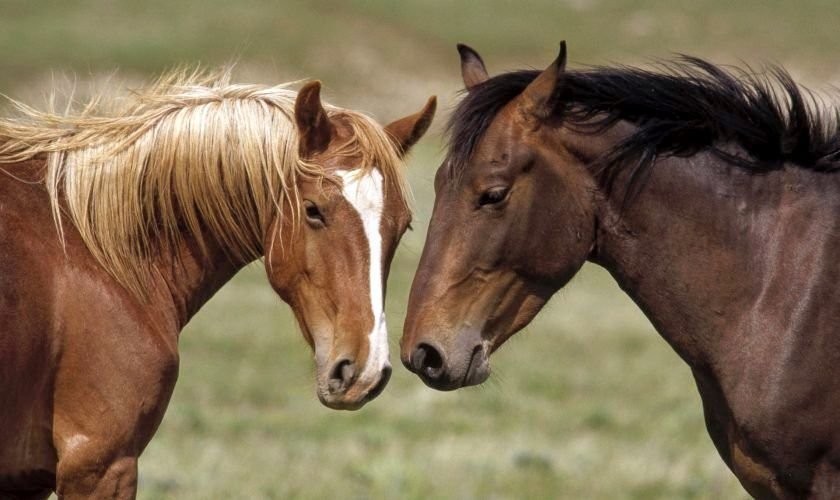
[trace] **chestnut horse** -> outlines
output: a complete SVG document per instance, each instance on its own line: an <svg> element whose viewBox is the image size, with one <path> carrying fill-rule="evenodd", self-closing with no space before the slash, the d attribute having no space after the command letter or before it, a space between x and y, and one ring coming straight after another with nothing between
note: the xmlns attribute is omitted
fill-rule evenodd
<svg viewBox="0 0 840 500"><path fill-rule="evenodd" d="M460 45L462 75L468 92L451 118L449 152L435 179L436 200L425 246L412 288L401 348L402 362L433 388L448 390L483 382L489 375L488 355L533 319L540 309L588 260L606 268L692 370L703 402L707 427L719 453L751 495L772 498L840 498L840 285L840 144L836 111L821 112L813 95L799 88L781 68L760 74L721 68L695 58L683 58L653 71L624 67L565 71L565 43L557 60L544 71L512 72L489 78L481 59L474 50Z"/></svg>
<svg viewBox="0 0 840 500"><path fill-rule="evenodd" d="M434 114L434 98L419 112L382 128L364 114L321 104L319 82L308 83L297 93L283 86L233 85L223 77L204 77L180 73L113 105L115 112L98 115L89 109L76 116L40 113L20 104L21 117L0 121L0 395L0 497L43 498L54 490L63 498L132 498L136 495L137 459L160 423L177 378L179 332L204 303L244 265L263 256L270 284L294 311L305 338L314 351L318 396L329 408L357 409L380 393L391 375L382 296L394 250L410 221L406 183L399 158L424 134Z"/></svg>

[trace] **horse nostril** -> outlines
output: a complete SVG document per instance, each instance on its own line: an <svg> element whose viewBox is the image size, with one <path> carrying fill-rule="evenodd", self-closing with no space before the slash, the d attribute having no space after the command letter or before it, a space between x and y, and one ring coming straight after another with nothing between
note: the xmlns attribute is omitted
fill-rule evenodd
<svg viewBox="0 0 840 500"><path fill-rule="evenodd" d="M429 344L425 343L420 343L415 349L411 357L411 363L413 368L416 373L421 374L431 379L438 379L444 372L443 368L444 364L442 355L436 348Z"/></svg>
<svg viewBox="0 0 840 500"><path fill-rule="evenodd" d="M328 384L330 391L334 393L346 391L354 381L355 377L355 365L350 359L342 359L335 364L330 372L329 380Z"/></svg>

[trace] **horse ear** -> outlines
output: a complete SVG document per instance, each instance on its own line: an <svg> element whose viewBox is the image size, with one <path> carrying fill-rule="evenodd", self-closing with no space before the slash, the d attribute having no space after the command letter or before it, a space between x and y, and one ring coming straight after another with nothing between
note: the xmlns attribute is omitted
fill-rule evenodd
<svg viewBox="0 0 840 500"><path fill-rule="evenodd" d="M538 118L544 119L551 115L556 99L562 88L564 78L567 56L565 41L561 41L558 58L532 82L528 85L522 93L522 110L530 115L534 115Z"/></svg>
<svg viewBox="0 0 840 500"><path fill-rule="evenodd" d="M299 155L303 158L309 158L318 153L326 150L334 133L334 129L321 102L320 95L321 81L313 81L303 86L298 93L295 104L295 119L299 135Z"/></svg>
<svg viewBox="0 0 840 500"><path fill-rule="evenodd" d="M469 89L487 80L489 77L483 61L479 54L475 50L464 44L459 44L456 45L460 56L462 78L466 88Z"/></svg>
<svg viewBox="0 0 840 500"><path fill-rule="evenodd" d="M385 127L386 132L391 136L398 147L398 150L401 157L405 155L408 151L425 133L428 129L433 119L436 109L436 96L432 96L428 100L422 110L418 112L395 121Z"/></svg>

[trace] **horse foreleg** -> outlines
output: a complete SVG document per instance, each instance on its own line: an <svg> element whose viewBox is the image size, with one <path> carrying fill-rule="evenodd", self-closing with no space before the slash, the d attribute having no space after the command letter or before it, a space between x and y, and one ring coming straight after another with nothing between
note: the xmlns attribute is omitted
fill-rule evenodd
<svg viewBox="0 0 840 500"><path fill-rule="evenodd" d="M59 460L57 472L57 495L63 499L86 499L90 498L103 499L132 499L136 498L138 472L137 467L137 458L132 456L125 456L114 458L106 458L97 453L82 448L77 452L71 452Z"/></svg>
<svg viewBox="0 0 840 500"><path fill-rule="evenodd" d="M76 384L63 384L74 389L81 387L100 397L83 397L87 394L69 391L60 398L63 404L56 406L53 437L58 457L56 472L57 492L60 498L135 498L137 485L137 458L151 438L161 420L174 385L177 361L157 358L157 366L153 366L154 360L150 357L143 372L129 371L121 373L122 377L112 375L99 386L84 373L76 373ZM122 393L116 393L108 384L126 388ZM119 374L113 369L111 374Z"/></svg>

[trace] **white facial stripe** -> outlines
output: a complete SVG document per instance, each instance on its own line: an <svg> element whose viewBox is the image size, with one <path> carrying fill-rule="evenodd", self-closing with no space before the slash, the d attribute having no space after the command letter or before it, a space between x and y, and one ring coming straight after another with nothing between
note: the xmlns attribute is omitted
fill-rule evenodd
<svg viewBox="0 0 840 500"><path fill-rule="evenodd" d="M369 269L370 297L374 324L369 336L369 351L366 363L359 377L361 380L372 381L377 379L384 367L390 366L389 359L387 331L384 312L382 273L382 242L380 226L384 206L383 179L381 173L373 168L368 174L362 175L357 171L339 171L338 175L343 179L342 194L360 215L370 250Z"/></svg>

